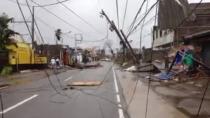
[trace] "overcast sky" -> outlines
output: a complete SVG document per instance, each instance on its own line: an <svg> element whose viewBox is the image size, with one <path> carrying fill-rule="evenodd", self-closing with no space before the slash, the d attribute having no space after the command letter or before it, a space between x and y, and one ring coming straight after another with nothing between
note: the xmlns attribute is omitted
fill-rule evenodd
<svg viewBox="0 0 210 118"><path fill-rule="evenodd" d="M62 32L67 32L71 31L71 34L63 34L64 43L69 45L73 47L74 45L74 34L81 33L83 34L83 42L78 46L85 47L103 47L104 43L108 41L106 40L108 39L102 40L107 34L107 28L108 26L105 18L101 18L99 13L103 8L111 20L114 20L117 25L116 5L114 0L68 0L70 1L63 3L70 8L84 19L91 25L95 28L91 27L85 23L65 8L59 4L57 5L46 7L49 10L69 23L67 24L63 22L54 16L50 14L41 8L35 8L35 17L46 43L55 44L55 40L54 31L58 28L62 29ZM14 17L16 21L22 21L23 19L18 8L15 0L0 0L0 13L4 12L10 16L8 17ZM125 24L123 30L127 33L130 25L140 5L143 0L128 0L128 5L127 14L125 18ZM148 16L145 22L147 23L143 31L143 37L142 45L149 47L151 46L151 37L150 33L153 25L154 25L154 19L149 22L146 21L154 16L154 9L152 13ZM124 12L126 0L119 0L119 20L120 28L122 28ZM139 47L140 30L138 30L128 39L132 41L132 47ZM12 24L11 28L22 34L27 34L28 32L26 28L25 24ZM109 32L109 38L108 42L111 43L114 48L119 46L119 40L114 32ZM22 5L23 10L27 20L31 20L31 16L26 6L23 5L27 2L24 0L19 0ZM40 4L48 4L57 2L57 0L33 0ZM149 6L156 2L155 0L149 0ZM29 43L32 39L28 36L24 36ZM201 0L189 0L190 3L194 2L198 2ZM142 11L140 16L144 14L146 7L144 7ZM30 6L35 5L29 0ZM210 2L210 0L203 0L203 2ZM37 35L36 40L40 39ZM92 42L98 40L102 41L96 42ZM74 25L71 27L69 24Z"/></svg>

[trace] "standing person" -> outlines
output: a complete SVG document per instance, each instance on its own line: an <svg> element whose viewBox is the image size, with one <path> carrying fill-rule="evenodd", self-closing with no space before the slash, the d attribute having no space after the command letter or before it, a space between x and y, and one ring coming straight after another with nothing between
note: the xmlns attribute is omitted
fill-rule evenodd
<svg viewBox="0 0 210 118"><path fill-rule="evenodd" d="M185 54L183 60L183 62L186 66L187 64L188 70L187 74L190 76L190 77L197 73L197 69L199 65L195 60L196 56L196 53L195 48L192 44L191 45L189 41L185 41L184 43L185 49Z"/></svg>
<svg viewBox="0 0 210 118"><path fill-rule="evenodd" d="M56 64L56 61L54 57L52 57L50 61L52 68L54 68Z"/></svg>
<svg viewBox="0 0 210 118"><path fill-rule="evenodd" d="M186 66L187 64L188 70L187 74L190 76L192 76L192 73L193 75L196 71L197 65L193 59L194 57L194 52L192 50L188 50L185 55L183 61L183 62Z"/></svg>
<svg viewBox="0 0 210 118"><path fill-rule="evenodd" d="M56 61L56 66L59 67L60 65L60 59L57 57L55 61Z"/></svg>

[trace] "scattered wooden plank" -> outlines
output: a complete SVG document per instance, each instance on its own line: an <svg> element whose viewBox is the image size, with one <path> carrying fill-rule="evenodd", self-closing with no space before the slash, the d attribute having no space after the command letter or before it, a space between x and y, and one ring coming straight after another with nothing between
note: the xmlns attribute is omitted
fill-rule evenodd
<svg viewBox="0 0 210 118"><path fill-rule="evenodd" d="M102 82L97 80L84 80L80 81L74 81L67 84L69 86L97 86L101 85Z"/></svg>

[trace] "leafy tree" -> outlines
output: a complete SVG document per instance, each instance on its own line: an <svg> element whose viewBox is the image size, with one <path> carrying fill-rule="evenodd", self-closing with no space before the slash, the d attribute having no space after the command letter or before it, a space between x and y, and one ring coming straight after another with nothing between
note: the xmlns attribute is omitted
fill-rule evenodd
<svg viewBox="0 0 210 118"><path fill-rule="evenodd" d="M8 44L10 40L9 41L9 37L15 34L19 34L13 31L14 30L9 29L9 23L12 22L13 18L9 18L4 12L1 16L0 14L0 50L5 50L6 48L5 49L6 44Z"/></svg>

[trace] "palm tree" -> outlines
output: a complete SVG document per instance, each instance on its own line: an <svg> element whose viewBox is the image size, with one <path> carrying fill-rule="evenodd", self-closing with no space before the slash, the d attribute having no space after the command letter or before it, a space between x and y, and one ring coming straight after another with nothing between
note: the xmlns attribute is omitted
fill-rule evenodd
<svg viewBox="0 0 210 118"><path fill-rule="evenodd" d="M0 14L0 50L5 50L6 48L5 49L6 44L8 44L10 40L9 41L9 37L15 34L19 34L14 31L10 29L9 30L9 26L8 24L13 21L13 18L9 18L4 12L1 16Z"/></svg>
<svg viewBox="0 0 210 118"><path fill-rule="evenodd" d="M55 35L58 41L59 40L60 42L62 32L61 29L57 29L55 32Z"/></svg>

